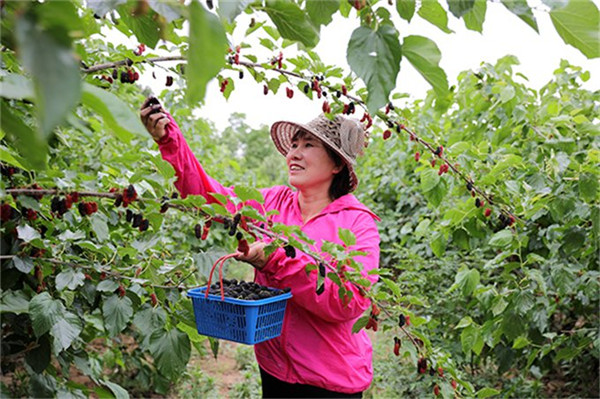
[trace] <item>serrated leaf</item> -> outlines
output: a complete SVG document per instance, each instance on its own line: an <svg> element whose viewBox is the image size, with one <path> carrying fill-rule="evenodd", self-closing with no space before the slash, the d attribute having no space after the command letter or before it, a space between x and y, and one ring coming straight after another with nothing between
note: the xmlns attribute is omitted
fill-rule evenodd
<svg viewBox="0 0 600 399"><path fill-rule="evenodd" d="M71 290L75 290L79 286L84 285L85 275L81 272L74 269L66 269L57 275L55 279L56 287L57 291L62 291L66 286Z"/></svg>
<svg viewBox="0 0 600 399"><path fill-rule="evenodd" d="M187 82L186 97L187 103L194 106L199 102L204 100L207 85L209 81L217 75L223 66L227 47L227 41L224 29L216 16L205 11L199 1L192 1L189 5L190 21L189 36L188 65L186 69L186 78Z"/></svg>
<svg viewBox="0 0 600 399"><path fill-rule="evenodd" d="M527 337L523 336L521 336L514 340L512 348L515 349L520 349L525 347L529 345L531 343L530 342Z"/></svg>
<svg viewBox="0 0 600 399"><path fill-rule="evenodd" d="M513 236L512 231L508 229L504 229L494 234L489 240L488 244L493 247L500 247L498 248L507 247L512 242Z"/></svg>
<svg viewBox="0 0 600 399"><path fill-rule="evenodd" d="M571 0L565 7L553 9L550 13L550 17L557 32L560 35L564 42L573 46L579 50L589 59L599 57L600 55L600 36L598 27L600 26L600 13L595 3L589 0Z"/></svg>
<svg viewBox="0 0 600 399"><path fill-rule="evenodd" d="M367 27L361 26L353 31L347 49L347 60L353 72L363 80L367 87L368 92L366 104L369 112L373 114L380 108L388 103L389 94L394 89L397 76L400 69L400 62L402 53L397 30L391 25L381 25L376 31L372 30Z"/></svg>
<svg viewBox="0 0 600 399"><path fill-rule="evenodd" d="M117 8L119 5L127 2L127 0L87 0L85 3L88 7L92 9L97 16L103 17L107 13Z"/></svg>
<svg viewBox="0 0 600 399"><path fill-rule="evenodd" d="M32 75L34 87L38 127L43 137L47 138L56 126L64 120L66 116L77 103L81 95L81 80L78 62L70 48L64 44L58 42L52 34L44 30L28 16L24 15L17 19L15 30L15 35L18 43L20 60L27 71Z"/></svg>
<svg viewBox="0 0 600 399"><path fill-rule="evenodd" d="M18 238L22 240L27 243L33 240L41 237L39 232L30 226L28 225L20 225L22 226L17 226L17 228Z"/></svg>
<svg viewBox="0 0 600 399"><path fill-rule="evenodd" d="M130 107L119 98L113 94L92 85L86 83L83 87L82 102L102 117L108 128L121 140L128 142L135 136L146 137L147 133L139 118Z"/></svg>
<svg viewBox="0 0 600 399"><path fill-rule="evenodd" d="M487 0L475 0L474 6L470 11L463 15L463 20L467 29L468 29L482 33L483 25L485 19L487 8Z"/></svg>
<svg viewBox="0 0 600 399"><path fill-rule="evenodd" d="M102 380L101 383L111 390L111 391L114 395L115 399L129 399L130 397L128 392L124 388L117 384L109 381L107 380Z"/></svg>
<svg viewBox="0 0 600 399"><path fill-rule="evenodd" d="M448 28L448 17L446 12L437 0L428 0L421 2L421 6L418 11L418 15L424 19L431 23L446 33L452 33L453 31Z"/></svg>
<svg viewBox="0 0 600 399"><path fill-rule="evenodd" d="M245 10L247 6L251 3L251 0L228 0L226 1L220 1L218 4L217 12L220 17L226 19L231 24L239 14Z"/></svg>
<svg viewBox="0 0 600 399"><path fill-rule="evenodd" d="M234 192L239 199L244 202L250 200L254 200L261 204L265 203L264 202L264 198L261 192L251 187L239 185L234 187Z"/></svg>
<svg viewBox="0 0 600 399"><path fill-rule="evenodd" d="M116 290L118 288L119 284L113 280L102 280L104 281L100 281L96 287L96 290L102 292L112 292Z"/></svg>
<svg viewBox="0 0 600 399"><path fill-rule="evenodd" d="M338 234L340 238L347 248L355 245L356 243L356 237L352 231L347 229L339 228L338 229Z"/></svg>
<svg viewBox="0 0 600 399"><path fill-rule="evenodd" d="M111 336L115 336L123 330L124 330L133 314L132 300L125 296L121 298L116 295L112 295L105 299L102 306L102 310L104 318L106 331L107 330Z"/></svg>
<svg viewBox="0 0 600 399"><path fill-rule="evenodd" d="M352 327L352 333L357 333L367 325L369 317L367 316L363 316L357 320Z"/></svg>
<svg viewBox="0 0 600 399"><path fill-rule="evenodd" d="M495 389L488 387L487 387L480 389L476 394L477 398L482 399L484 399L488 397L499 395L501 392Z"/></svg>
<svg viewBox="0 0 600 399"><path fill-rule="evenodd" d="M404 38L402 46L402 55L406 57L415 68L427 81L433 88L438 98L443 99L448 95L448 83L446 75L443 69L439 65L441 58L441 52L435 43L428 38L421 36L408 36Z"/></svg>
<svg viewBox="0 0 600 399"><path fill-rule="evenodd" d="M143 43L152 48L155 48L160 38L160 26L156 18L154 13L150 12L134 15L131 5L127 4L119 7L119 14L122 22L126 24L136 37L140 43Z"/></svg>
<svg viewBox="0 0 600 399"><path fill-rule="evenodd" d="M175 379L184 371L190 356L191 346L189 338L187 334L175 328L168 331L162 330L155 330L150 337L150 345L149 350L155 360L156 365L161 374L168 378Z"/></svg>
<svg viewBox="0 0 600 399"><path fill-rule="evenodd" d="M501 0L502 4L509 10L537 32L539 32L536 20L531 9L528 5L526 0Z"/></svg>
<svg viewBox="0 0 600 399"><path fill-rule="evenodd" d="M451 13L457 18L461 18L467 13L474 7L475 0L447 0L448 8Z"/></svg>
<svg viewBox="0 0 600 399"><path fill-rule="evenodd" d="M53 344L55 353L59 353L63 350L69 348L74 340L78 337L82 330L81 322L77 316L70 312L65 312L52 327L50 332L54 339Z"/></svg>
<svg viewBox="0 0 600 399"><path fill-rule="evenodd" d="M29 299L25 293L21 290L16 291L8 290L2 293L2 297L0 300L0 313L11 313L20 314L29 312Z"/></svg>
<svg viewBox="0 0 600 399"><path fill-rule="evenodd" d="M327 25L332 21L333 14L339 10L340 0L307 0L305 8L314 26Z"/></svg>
<svg viewBox="0 0 600 399"><path fill-rule="evenodd" d="M402 294L400 288L391 280L382 277L381 279L384 284L390 289L396 298L401 298Z"/></svg>
<svg viewBox="0 0 600 399"><path fill-rule="evenodd" d="M396 9L401 18L405 19L406 21L410 22L415 12L416 4L416 0L396 0Z"/></svg>
<svg viewBox="0 0 600 399"><path fill-rule="evenodd" d="M103 216L95 212L90 218L91 226L99 241L106 241L109 237L109 230L108 225Z"/></svg>
<svg viewBox="0 0 600 399"><path fill-rule="evenodd" d="M282 37L289 40L300 42L309 48L315 47L319 41L319 34L309 17L297 4L288 0L276 0L274 1L268 1L264 10L268 15L277 28Z"/></svg>
<svg viewBox="0 0 600 399"><path fill-rule="evenodd" d="M30 273L33 268L34 265L32 259L29 257L22 258L18 256L15 256L12 260L14 265L16 269L23 273L27 273L26 274Z"/></svg>
<svg viewBox="0 0 600 399"><path fill-rule="evenodd" d="M578 186L580 198L587 202L592 202L596 200L600 191L600 184L598 176L594 175L590 173L582 173L579 178Z"/></svg>
<svg viewBox="0 0 600 399"><path fill-rule="evenodd" d="M65 311L65 308L61 301L53 299L47 292L39 294L32 298L29 304L29 311L32 323L33 330L38 338L50 330L62 316Z"/></svg>

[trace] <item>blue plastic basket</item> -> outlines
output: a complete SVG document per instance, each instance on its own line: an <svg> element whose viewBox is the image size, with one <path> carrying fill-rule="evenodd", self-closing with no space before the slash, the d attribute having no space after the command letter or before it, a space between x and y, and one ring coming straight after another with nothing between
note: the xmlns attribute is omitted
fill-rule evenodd
<svg viewBox="0 0 600 399"><path fill-rule="evenodd" d="M270 339L278 337L281 333L287 300L293 296L290 292L273 297L257 300L244 300L225 297L222 301L220 295L210 295L205 299L206 286L189 290L187 295L192 299L197 329L199 334L251 345Z"/></svg>

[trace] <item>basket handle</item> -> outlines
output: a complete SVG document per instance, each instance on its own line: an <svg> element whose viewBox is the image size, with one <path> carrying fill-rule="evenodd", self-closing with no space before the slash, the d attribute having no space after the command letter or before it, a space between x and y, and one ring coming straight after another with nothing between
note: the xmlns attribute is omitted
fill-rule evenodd
<svg viewBox="0 0 600 399"><path fill-rule="evenodd" d="M205 292L205 298L208 298L210 288L212 280L213 273L216 267L220 262L219 271L219 278L221 295L221 299L223 302L224 298L223 276L222 269L224 264L226 260L240 255L241 254L238 252L233 253L222 256L216 260L211 269L208 280L207 285Z"/></svg>

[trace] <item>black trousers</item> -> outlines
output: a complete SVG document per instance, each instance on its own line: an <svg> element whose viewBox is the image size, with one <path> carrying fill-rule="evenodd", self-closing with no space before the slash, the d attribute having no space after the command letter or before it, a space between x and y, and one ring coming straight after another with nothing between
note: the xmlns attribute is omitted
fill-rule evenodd
<svg viewBox="0 0 600 399"><path fill-rule="evenodd" d="M262 382L262 398L362 398L362 392L348 394L327 390L323 388L305 384L293 384L282 381L269 374L260 367L260 371Z"/></svg>

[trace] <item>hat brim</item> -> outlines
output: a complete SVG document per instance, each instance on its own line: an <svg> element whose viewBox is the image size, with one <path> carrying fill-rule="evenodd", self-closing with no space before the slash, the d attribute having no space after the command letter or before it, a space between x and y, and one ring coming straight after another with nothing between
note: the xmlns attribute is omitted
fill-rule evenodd
<svg viewBox="0 0 600 399"><path fill-rule="evenodd" d="M350 192L354 191L358 185L358 178L354 169L354 160L349 157L338 149L328 138L318 132L303 124L287 121L278 121L271 126L270 135L277 149L282 155L286 156L290 149L292 144L292 140L296 133L300 130L310 134L316 137L324 143L344 161L348 169L350 178Z"/></svg>

